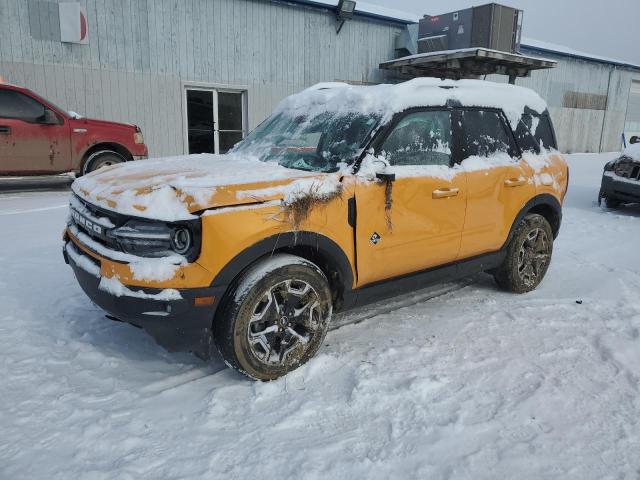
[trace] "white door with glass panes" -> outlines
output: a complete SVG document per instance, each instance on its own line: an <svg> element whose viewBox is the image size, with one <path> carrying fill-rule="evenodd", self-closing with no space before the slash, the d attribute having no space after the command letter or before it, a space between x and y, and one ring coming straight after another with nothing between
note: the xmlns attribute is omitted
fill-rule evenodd
<svg viewBox="0 0 640 480"><path fill-rule="evenodd" d="M243 138L245 130L244 105L244 98L245 92L239 91L232 91L194 87L186 87L187 148L188 154L205 153L225 153Z"/></svg>

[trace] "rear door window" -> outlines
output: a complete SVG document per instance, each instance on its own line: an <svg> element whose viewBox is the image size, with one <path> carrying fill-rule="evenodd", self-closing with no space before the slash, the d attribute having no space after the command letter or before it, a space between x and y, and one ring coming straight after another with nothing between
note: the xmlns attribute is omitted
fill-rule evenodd
<svg viewBox="0 0 640 480"><path fill-rule="evenodd" d="M392 131L385 140L380 150L391 165L441 165L450 166L451 160L452 133L451 126L451 111L443 111L429 110L409 113L399 120Z"/></svg>
<svg viewBox="0 0 640 480"><path fill-rule="evenodd" d="M12 90L0 89L0 118L7 118L18 119L33 122L40 118L44 115L44 106L37 101L21 93Z"/></svg>
<svg viewBox="0 0 640 480"><path fill-rule="evenodd" d="M485 110L461 110L461 117L462 127L461 160L474 156L483 157L489 157L499 153L506 153L513 157L517 155L517 149L511 133L508 129L501 113L497 111Z"/></svg>

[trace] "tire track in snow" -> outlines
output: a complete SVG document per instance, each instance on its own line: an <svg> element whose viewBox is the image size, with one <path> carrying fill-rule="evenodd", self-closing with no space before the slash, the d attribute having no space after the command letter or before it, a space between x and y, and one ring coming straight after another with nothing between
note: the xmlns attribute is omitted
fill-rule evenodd
<svg viewBox="0 0 640 480"><path fill-rule="evenodd" d="M346 326L351 325L358 324L377 316L391 313L401 309L434 299L462 289L474 283L477 276L455 282L433 286L414 292L397 297L393 297L348 311L337 313L333 320L329 330L334 331Z"/></svg>
<svg viewBox="0 0 640 480"><path fill-rule="evenodd" d="M393 297L384 302L378 302L336 315L329 331L335 331L345 326L358 324L380 315L391 313L397 310L434 299L462 289L473 283L473 279L431 287L395 298ZM208 364L206 368L197 367L146 385L140 388L140 392L157 395L188 385L221 372L226 372L227 368L221 360L215 361L218 357L214 354L213 362Z"/></svg>

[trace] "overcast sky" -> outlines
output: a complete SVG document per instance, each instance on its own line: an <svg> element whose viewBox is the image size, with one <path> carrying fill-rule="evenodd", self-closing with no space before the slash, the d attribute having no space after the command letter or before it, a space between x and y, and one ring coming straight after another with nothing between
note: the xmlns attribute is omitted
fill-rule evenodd
<svg viewBox="0 0 640 480"><path fill-rule="evenodd" d="M640 0L505 0L497 2L524 10L524 24L523 35L540 40L569 46L575 49L598 55L607 56L640 64ZM426 14L435 15L490 2L479 0L365 0L368 2L421 15Z"/></svg>

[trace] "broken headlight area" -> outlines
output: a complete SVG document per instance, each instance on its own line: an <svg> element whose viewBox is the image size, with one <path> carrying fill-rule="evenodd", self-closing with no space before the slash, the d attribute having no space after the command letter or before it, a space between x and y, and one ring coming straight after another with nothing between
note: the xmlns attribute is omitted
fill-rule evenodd
<svg viewBox="0 0 640 480"><path fill-rule="evenodd" d="M138 220L129 220L124 225L110 230L107 234L118 246L123 252L138 256L155 258L178 254L186 257L188 261L194 261L197 257L200 247L199 241L200 235L200 225L199 221L173 223L153 222Z"/></svg>
<svg viewBox="0 0 640 480"><path fill-rule="evenodd" d="M614 162L611 168L617 176L633 179L638 179L640 176L640 163L636 162L631 159L624 157ZM605 167L605 171L607 171L607 167L609 164Z"/></svg>

